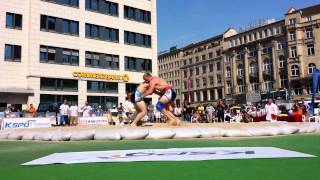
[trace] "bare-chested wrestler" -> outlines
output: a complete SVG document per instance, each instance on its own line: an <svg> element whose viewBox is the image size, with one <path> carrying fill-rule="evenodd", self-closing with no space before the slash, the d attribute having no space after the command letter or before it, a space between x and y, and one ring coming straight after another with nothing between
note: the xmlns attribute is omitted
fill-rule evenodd
<svg viewBox="0 0 320 180"><path fill-rule="evenodd" d="M160 95L159 101L158 101L156 105L156 109L163 113L167 118L170 125L180 125L180 119L174 116L171 111L173 110L173 109L170 103L174 101L176 97L176 93L172 85L168 83L164 80L158 77L154 76L153 76L149 73L145 73L143 77L143 79L149 83L149 86L145 93L146 94L150 94L154 93Z"/></svg>
<svg viewBox="0 0 320 180"><path fill-rule="evenodd" d="M137 126L139 121L145 117L147 113L147 107L144 101L144 97L145 97L151 94L145 94L145 93L149 87L149 84L145 82L142 82L137 88L133 94L132 92L131 98L131 102L135 104L136 111L134 117L133 121L130 125L134 127Z"/></svg>

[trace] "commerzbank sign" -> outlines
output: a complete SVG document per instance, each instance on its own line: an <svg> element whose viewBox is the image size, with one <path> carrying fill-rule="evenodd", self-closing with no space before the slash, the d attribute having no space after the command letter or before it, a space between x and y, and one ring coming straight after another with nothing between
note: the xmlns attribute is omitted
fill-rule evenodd
<svg viewBox="0 0 320 180"><path fill-rule="evenodd" d="M96 73L80 72L73 72L73 77L80 78L89 79L93 79L110 80L114 80L128 82L129 80L129 75L127 74L118 75L114 74L108 74Z"/></svg>

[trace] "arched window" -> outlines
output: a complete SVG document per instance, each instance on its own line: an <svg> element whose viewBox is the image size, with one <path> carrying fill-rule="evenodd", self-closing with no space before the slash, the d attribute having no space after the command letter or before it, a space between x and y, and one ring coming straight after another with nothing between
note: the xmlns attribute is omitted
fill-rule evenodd
<svg viewBox="0 0 320 180"><path fill-rule="evenodd" d="M314 70L316 67L317 66L313 63L309 63L311 64L308 64L308 74L312 74Z"/></svg>
<svg viewBox="0 0 320 180"><path fill-rule="evenodd" d="M291 76L299 76L299 74L300 74L298 65L292 65L291 68Z"/></svg>
<svg viewBox="0 0 320 180"><path fill-rule="evenodd" d="M258 64L256 62L252 62L250 65L250 73L255 74L259 73L258 72Z"/></svg>
<svg viewBox="0 0 320 180"><path fill-rule="evenodd" d="M237 75L239 76L243 76L244 74L244 69L243 64L239 64L237 70Z"/></svg>
<svg viewBox="0 0 320 180"><path fill-rule="evenodd" d="M272 70L272 63L271 59L265 59L264 62L264 71L269 72L273 71Z"/></svg>

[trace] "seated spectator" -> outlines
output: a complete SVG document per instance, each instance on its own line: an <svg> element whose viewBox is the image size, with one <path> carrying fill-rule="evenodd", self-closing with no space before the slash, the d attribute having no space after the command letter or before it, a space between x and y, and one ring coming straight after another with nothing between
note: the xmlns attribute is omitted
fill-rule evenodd
<svg viewBox="0 0 320 180"><path fill-rule="evenodd" d="M27 112L32 114L32 117L36 117L36 113L37 111L35 107L34 108L33 104L30 104L30 105L27 111L29 111Z"/></svg>
<svg viewBox="0 0 320 180"><path fill-rule="evenodd" d="M198 111L196 111L193 116L192 118L192 122L199 123L201 122L200 112Z"/></svg>
<svg viewBox="0 0 320 180"><path fill-rule="evenodd" d="M292 114L291 115L294 122L302 122L302 115L300 111L299 113L299 107L298 109L297 105L294 105Z"/></svg>

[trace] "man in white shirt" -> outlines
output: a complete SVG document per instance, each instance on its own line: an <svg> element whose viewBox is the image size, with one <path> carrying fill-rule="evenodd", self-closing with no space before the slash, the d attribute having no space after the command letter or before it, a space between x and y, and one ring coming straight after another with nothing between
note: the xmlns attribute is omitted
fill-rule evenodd
<svg viewBox="0 0 320 180"><path fill-rule="evenodd" d="M215 110L213 106L211 105L213 104L210 104L206 107L207 119L209 123L212 123L214 116L214 112Z"/></svg>
<svg viewBox="0 0 320 180"><path fill-rule="evenodd" d="M60 105L60 109L59 107L60 113L60 125L69 125L70 127L70 121L69 123L68 117L69 105L67 104L67 100L64 100L64 103Z"/></svg>
<svg viewBox="0 0 320 180"><path fill-rule="evenodd" d="M132 103L130 99L131 95L131 93L127 93L127 100L124 102L123 107L123 120L129 122L136 111L135 108L134 104Z"/></svg>
<svg viewBox="0 0 320 180"><path fill-rule="evenodd" d="M90 117L91 115L92 108L87 101L86 103L85 101L85 107L84 105L81 109L83 114L83 117Z"/></svg>
<svg viewBox="0 0 320 180"><path fill-rule="evenodd" d="M69 109L69 114L70 126L76 126L78 123L77 124L78 120L77 122L78 114L78 110L79 110L77 105L76 102L73 102L71 107Z"/></svg>
<svg viewBox="0 0 320 180"><path fill-rule="evenodd" d="M276 104L274 104L272 99L269 99L267 104L265 105L266 117L266 121L274 122L277 121L277 117L276 119L278 112L278 108Z"/></svg>

